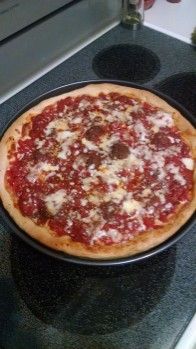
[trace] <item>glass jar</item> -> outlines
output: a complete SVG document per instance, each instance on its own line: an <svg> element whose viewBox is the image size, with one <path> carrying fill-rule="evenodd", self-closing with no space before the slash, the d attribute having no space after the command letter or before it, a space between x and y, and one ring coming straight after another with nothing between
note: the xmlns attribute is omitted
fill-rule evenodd
<svg viewBox="0 0 196 349"><path fill-rule="evenodd" d="M122 0L122 5L121 24L124 26L128 28L134 29L138 29L142 24L144 19L144 0Z"/></svg>

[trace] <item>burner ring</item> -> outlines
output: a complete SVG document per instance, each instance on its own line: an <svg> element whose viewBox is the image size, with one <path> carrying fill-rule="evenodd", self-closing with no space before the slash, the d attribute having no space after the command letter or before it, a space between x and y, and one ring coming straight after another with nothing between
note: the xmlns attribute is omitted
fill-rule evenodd
<svg viewBox="0 0 196 349"><path fill-rule="evenodd" d="M142 83L146 82L150 80L159 72L160 68L160 61L156 54L152 51L144 47L137 45L121 44L119 45L114 45L106 48L101 51L95 56L93 60L92 67L95 72L100 78L104 78L124 80Z"/></svg>
<svg viewBox="0 0 196 349"><path fill-rule="evenodd" d="M168 95L174 99L181 104L194 115L196 115L196 72L186 72L182 73L179 73L165 79L159 83L158 83L153 87L156 89L161 92Z"/></svg>

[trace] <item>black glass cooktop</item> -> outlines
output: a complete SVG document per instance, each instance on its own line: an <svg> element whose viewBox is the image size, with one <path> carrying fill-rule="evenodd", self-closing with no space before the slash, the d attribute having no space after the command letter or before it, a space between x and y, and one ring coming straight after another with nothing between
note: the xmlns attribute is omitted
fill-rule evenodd
<svg viewBox="0 0 196 349"><path fill-rule="evenodd" d="M194 115L196 115L196 70L195 72L191 72L181 73L173 75L170 77L165 79L159 83L154 86L155 88L164 93L168 95L180 103L188 110Z"/></svg>
<svg viewBox="0 0 196 349"><path fill-rule="evenodd" d="M115 267L101 267L79 266L55 260L36 251L13 235L0 218L0 346L4 349L114 349L172 349L193 315L195 303L194 281L195 277L195 259L196 225L172 248L139 264ZM150 52L152 61L146 63L150 68L155 62L160 62L150 79L143 79L143 86L155 86L183 103L191 112L195 112L195 77L194 73L196 53L189 45L147 28L143 28L134 34L120 26L118 26L82 50L0 106L1 128L26 104L38 95L61 85L78 81L98 78L92 67L100 57L99 52L105 52L109 63L113 60L109 53L111 48L122 44L126 56L126 45L142 47L143 52ZM144 71L142 65L136 74L130 70L129 77L133 80ZM183 73L179 81L178 73ZM185 73L189 80L184 81ZM100 66L105 69L104 62ZM183 98L185 92L187 97Z"/></svg>
<svg viewBox="0 0 196 349"><path fill-rule="evenodd" d="M102 50L97 54L93 60L93 69L98 76L102 78L116 79L130 81L140 83L146 82L150 80L157 74L160 69L160 63L159 59L156 54L152 51L144 47L137 45L120 44L111 46Z"/></svg>
<svg viewBox="0 0 196 349"><path fill-rule="evenodd" d="M155 307L164 295L173 276L176 254L175 247L171 250L140 264L121 267L78 267L75 265L57 261L25 246L22 242L13 237L11 245L11 253L10 257L12 274L17 290L28 308L36 317L45 323L52 326L60 331L67 331L73 333L86 335L111 333L130 326L136 324ZM32 265L36 272L32 272Z"/></svg>

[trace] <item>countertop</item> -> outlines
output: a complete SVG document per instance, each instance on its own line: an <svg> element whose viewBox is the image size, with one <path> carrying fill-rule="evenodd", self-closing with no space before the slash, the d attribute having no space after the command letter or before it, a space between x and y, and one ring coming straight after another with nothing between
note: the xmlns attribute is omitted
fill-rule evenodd
<svg viewBox="0 0 196 349"><path fill-rule="evenodd" d="M191 34L196 26L196 0L183 0L178 3L171 3L165 0L159 1L161 0L156 0L152 8L145 12L145 24L153 29L158 30L164 33L172 36L188 43L191 43Z"/></svg>
<svg viewBox="0 0 196 349"><path fill-rule="evenodd" d="M0 343L3 349L84 349L172 349L193 315L195 303L194 280L196 275L194 266L196 257L195 242L196 225L174 246L168 250L139 264L117 267L95 268L78 266L57 261L39 253L12 235L9 228L0 219ZM98 78L92 69L92 59L100 50L114 44L134 44L141 45L151 50L158 56L161 65L160 70L154 78L148 81L143 85L151 87L166 78L178 73L195 71L196 65L196 52L191 46L161 33L145 27L137 32L132 32L119 26L117 26L82 50L7 101L0 106L1 128L27 103L44 92L61 85L77 81Z"/></svg>

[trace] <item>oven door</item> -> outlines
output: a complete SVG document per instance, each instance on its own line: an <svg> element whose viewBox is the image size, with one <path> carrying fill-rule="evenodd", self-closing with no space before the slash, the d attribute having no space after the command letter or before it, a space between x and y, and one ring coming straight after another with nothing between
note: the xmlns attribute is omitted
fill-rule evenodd
<svg viewBox="0 0 196 349"><path fill-rule="evenodd" d="M41 0L43 1L37 0L30 1L24 0L0 0L0 41L7 38L11 35L15 33L49 14L75 0L57 0L53 1L49 0Z"/></svg>

